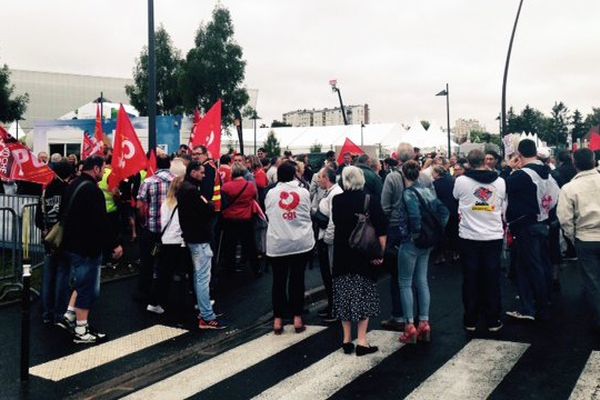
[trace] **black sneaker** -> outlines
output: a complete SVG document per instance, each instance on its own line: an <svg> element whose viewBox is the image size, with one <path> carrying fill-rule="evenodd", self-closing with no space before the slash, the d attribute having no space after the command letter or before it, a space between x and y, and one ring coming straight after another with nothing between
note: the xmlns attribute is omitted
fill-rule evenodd
<svg viewBox="0 0 600 400"><path fill-rule="evenodd" d="M88 326L88 332L93 335L99 340L103 340L105 339L107 335L104 333L98 332L97 330L90 326Z"/></svg>
<svg viewBox="0 0 600 400"><path fill-rule="evenodd" d="M79 333L75 330L73 338L73 342L77 344L94 344L98 341L98 337L91 332L89 328L89 326L85 326L85 330L83 333Z"/></svg>
<svg viewBox="0 0 600 400"><path fill-rule="evenodd" d="M323 309L317 312L317 315L322 318L324 318L330 315L330 313L328 309L326 308Z"/></svg>
<svg viewBox="0 0 600 400"><path fill-rule="evenodd" d="M329 314L323 317L322 316L322 321L327 323L331 323L337 321L338 319L334 316L331 314Z"/></svg>
<svg viewBox="0 0 600 400"><path fill-rule="evenodd" d="M492 326L489 326L488 329L489 332L496 332L500 331L503 327L503 326L502 322L498 321L497 323Z"/></svg>
<svg viewBox="0 0 600 400"><path fill-rule="evenodd" d="M62 318L55 323L55 326L59 327L70 333L73 333L75 328L75 321L71 321L67 318L64 315Z"/></svg>
<svg viewBox="0 0 600 400"><path fill-rule="evenodd" d="M225 325L220 322L216 319L209 321L203 320L205 319L200 318L199 321L199 329L206 330L222 330L227 328L227 325Z"/></svg>

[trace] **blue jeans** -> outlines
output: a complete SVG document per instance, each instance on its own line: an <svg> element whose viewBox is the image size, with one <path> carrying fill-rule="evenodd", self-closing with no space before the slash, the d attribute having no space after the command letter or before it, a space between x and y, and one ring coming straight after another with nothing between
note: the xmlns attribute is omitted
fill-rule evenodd
<svg viewBox="0 0 600 400"><path fill-rule="evenodd" d="M400 245L398 256L398 273L400 292L400 296L404 315L408 323L414 323L414 307L413 292L412 287L414 278L414 283L417 293L419 312L419 321L429 321L430 294L427 277L428 265L431 248L425 249L418 249L411 240Z"/></svg>
<svg viewBox="0 0 600 400"><path fill-rule="evenodd" d="M67 308L70 295L69 282L69 265L62 255L47 253L44 259L42 287L41 299L42 303L43 319L51 322L60 320Z"/></svg>
<svg viewBox="0 0 600 400"><path fill-rule="evenodd" d="M70 280L71 288L77 291L77 297L75 305L76 308L89 310L98 298L100 293L100 275L101 255L94 257L85 257L75 253L65 252L67 258L70 265Z"/></svg>
<svg viewBox="0 0 600 400"><path fill-rule="evenodd" d="M549 293L549 285L551 281L552 269L549 253L549 225L542 223L538 223L532 225L519 227L513 231L516 238L517 257L516 274L517 285L520 301L520 313L526 315L539 317L543 319L549 316L549 312L548 308L550 300Z"/></svg>
<svg viewBox="0 0 600 400"><path fill-rule="evenodd" d="M211 276L211 263L213 255L210 245L210 243L188 243L187 245L190 251L194 272L194 286L197 299L197 303L201 318L207 321L213 321L216 317L210 302L210 290L209 288Z"/></svg>

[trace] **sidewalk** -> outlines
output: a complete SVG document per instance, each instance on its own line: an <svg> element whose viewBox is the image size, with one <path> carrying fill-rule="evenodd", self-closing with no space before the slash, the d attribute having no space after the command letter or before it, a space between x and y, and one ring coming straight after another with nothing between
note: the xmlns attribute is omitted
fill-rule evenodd
<svg viewBox="0 0 600 400"><path fill-rule="evenodd" d="M199 341L214 342L234 335L254 325L261 318L271 313L271 292L272 276L270 272L257 279L249 272L226 275L221 281L215 295L215 309L225 314L223 320L230 325L226 331L201 331L197 328L196 315L190 309L189 318L176 327L190 331L177 346L163 347L154 352L145 350L145 356L134 362L128 362L116 373L121 374L144 365L144 363L183 349L187 346L197 345ZM160 316L145 311L146 304L135 302L132 297L137 283L137 276L118 281L107 283L102 286L100 299L92 312L90 323L100 331L106 332L108 342L157 325L174 326L168 312ZM20 305L13 305L0 309L0 330L2 339L0 343L0 389L0 398L19 398L20 326L21 322ZM31 340L30 363L31 367L81 351L91 347L73 344L69 335L58 327L42 325L40 300L36 299L32 304L31 317ZM306 270L305 286L309 302L319 298L321 282L319 269L315 262L315 267ZM30 385L32 398L43 388L44 393L53 392L60 397L72 393L78 389L57 388L32 375ZM115 371L100 369L94 372L94 384L114 376Z"/></svg>

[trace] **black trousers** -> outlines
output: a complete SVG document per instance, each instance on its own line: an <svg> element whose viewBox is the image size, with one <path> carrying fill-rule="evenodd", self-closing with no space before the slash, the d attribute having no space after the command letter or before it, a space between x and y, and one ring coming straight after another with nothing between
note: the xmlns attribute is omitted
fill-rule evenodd
<svg viewBox="0 0 600 400"><path fill-rule="evenodd" d="M327 309L330 313L331 311L333 302L332 281L331 267L329 262L328 245L322 240L317 241L317 248L321 275L326 292L328 304Z"/></svg>
<svg viewBox="0 0 600 400"><path fill-rule="evenodd" d="M161 251L159 257L156 276L153 280L150 304L165 306L168 302L172 281L182 282L187 269L186 258L187 249L178 244L162 244ZM177 298L181 297L181 303L182 305L185 291L181 292L177 291Z"/></svg>
<svg viewBox="0 0 600 400"><path fill-rule="evenodd" d="M273 274L272 297L274 318L282 318L288 313L294 316L301 316L303 312L304 300L304 276L308 253L270 258Z"/></svg>
<svg viewBox="0 0 600 400"><path fill-rule="evenodd" d="M585 294L591 309L590 319L596 330L600 331L600 242L593 242L576 240L575 246L584 284Z"/></svg>
<svg viewBox="0 0 600 400"><path fill-rule="evenodd" d="M138 285L138 291L141 296L150 296L152 287L154 273L156 266L156 258L150 254L154 246L160 239L160 233L154 233L144 228L142 231L140 241L140 255L141 261Z"/></svg>
<svg viewBox="0 0 600 400"><path fill-rule="evenodd" d="M500 288L501 270L501 255L503 240L479 241L461 239L460 244L463 269L463 300L465 312L464 321L465 326L476 326L480 313L483 312L488 327L497 325L501 316L501 292Z"/></svg>
<svg viewBox="0 0 600 400"><path fill-rule="evenodd" d="M258 271L258 263L254 233L254 225L252 220L246 221L239 221L223 219L223 239L221 245L223 249L223 265L225 269L233 269L235 266L235 256L236 246L239 240L242 246L242 252L247 258L251 265L253 271Z"/></svg>

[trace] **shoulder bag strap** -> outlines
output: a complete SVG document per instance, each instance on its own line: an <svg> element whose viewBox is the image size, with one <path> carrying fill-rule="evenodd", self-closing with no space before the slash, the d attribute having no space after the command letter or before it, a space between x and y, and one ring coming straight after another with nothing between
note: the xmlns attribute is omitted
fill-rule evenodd
<svg viewBox="0 0 600 400"><path fill-rule="evenodd" d="M244 187L229 203L226 208L227 208L234 204L240 197L245 191L249 184L249 183L247 180L246 183ZM223 207L222 210L224 209Z"/></svg>
<svg viewBox="0 0 600 400"><path fill-rule="evenodd" d="M85 182L80 183L75 189L67 205L67 206L61 216L60 220L63 224L66 220L66 216L68 216L73 204L76 197L76 196L83 187L84 186L89 182L87 181L83 181Z"/></svg>
<svg viewBox="0 0 600 400"><path fill-rule="evenodd" d="M369 214L370 194L365 194L364 207L364 214L367 215Z"/></svg>
<svg viewBox="0 0 600 400"><path fill-rule="evenodd" d="M172 222L174 215L178 208L178 205L176 205L172 212L168 221L164 228L162 229L161 233L161 237L162 237L170 224Z"/></svg>

